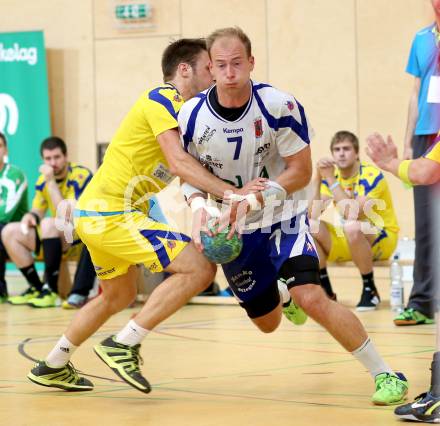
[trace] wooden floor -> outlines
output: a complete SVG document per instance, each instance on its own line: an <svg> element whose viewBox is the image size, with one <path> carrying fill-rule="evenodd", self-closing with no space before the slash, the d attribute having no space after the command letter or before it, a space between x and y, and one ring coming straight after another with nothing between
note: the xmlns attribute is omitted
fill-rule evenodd
<svg viewBox="0 0 440 426"><path fill-rule="evenodd" d="M137 308L124 311L113 318L75 353L74 364L95 383L94 392L70 393L36 386L27 380L26 374L33 365L31 359L44 357L67 325L74 313L57 308L42 310L0 304L1 361L0 366L0 425L152 425L156 426L213 425L219 426L318 425L397 425L390 407L376 407L369 402L374 386L369 374L322 329L310 319L304 326L296 327L284 320L278 331L266 336L256 330L238 306L206 306L188 305L146 338L141 351L144 360L143 371L153 385L153 392L147 396L123 384L93 353L92 345L124 325ZM359 315L380 351L393 368L406 374L410 382L410 398L427 389L429 382L429 367L434 344L434 326L396 327L391 322L393 315L387 306L388 280L379 277L378 281L384 301L380 310ZM340 301L352 308L359 298L360 281L354 270L331 271ZM11 289L14 294L24 287L19 283Z"/></svg>

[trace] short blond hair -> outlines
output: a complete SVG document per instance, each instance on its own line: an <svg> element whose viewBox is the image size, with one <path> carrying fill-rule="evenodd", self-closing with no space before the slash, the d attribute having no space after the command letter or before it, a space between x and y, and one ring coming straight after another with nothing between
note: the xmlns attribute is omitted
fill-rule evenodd
<svg viewBox="0 0 440 426"><path fill-rule="evenodd" d="M223 28L216 30L209 35L206 39L206 43L208 52L210 56L212 46L217 39L224 37L234 37L238 39L242 42L245 47L246 52L249 58L252 54L251 42L249 38L242 29L236 26L237 27L229 27Z"/></svg>

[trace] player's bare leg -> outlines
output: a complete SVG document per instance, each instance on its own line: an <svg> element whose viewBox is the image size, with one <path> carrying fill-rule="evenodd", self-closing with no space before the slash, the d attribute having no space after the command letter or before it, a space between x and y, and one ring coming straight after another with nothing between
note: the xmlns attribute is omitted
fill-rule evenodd
<svg viewBox="0 0 440 426"><path fill-rule="evenodd" d="M318 285L311 284L292 287L291 294L308 315L321 325L348 351L352 353L369 371L375 381L376 389L372 399L375 404L384 405L399 403L406 398L408 383L405 377L400 373L395 373L385 362L378 353L358 318L347 308L329 299Z"/></svg>
<svg viewBox="0 0 440 426"><path fill-rule="evenodd" d="M276 308L267 314L260 317L251 319L254 324L259 328L259 330L265 333L270 333L276 330L281 322L282 314L282 304L280 303Z"/></svg>
<svg viewBox="0 0 440 426"><path fill-rule="evenodd" d="M146 329L151 330L187 303L191 298L204 290L211 284L215 277L216 269L216 265L212 264L201 254L196 249L194 245L190 243L185 248L168 266L165 271L173 274L165 280L152 292L142 310L134 318L135 322Z"/></svg>
<svg viewBox="0 0 440 426"><path fill-rule="evenodd" d="M190 243L184 249L170 264L165 270L173 274L155 289L140 312L121 330L114 336L109 337L94 347L96 354L120 377L130 385L142 392L147 393L151 391L151 386L142 374L139 367L139 355L140 343L154 327L167 318L188 302L189 299L210 285L215 276L216 266L208 262L206 258L196 250L194 244Z"/></svg>

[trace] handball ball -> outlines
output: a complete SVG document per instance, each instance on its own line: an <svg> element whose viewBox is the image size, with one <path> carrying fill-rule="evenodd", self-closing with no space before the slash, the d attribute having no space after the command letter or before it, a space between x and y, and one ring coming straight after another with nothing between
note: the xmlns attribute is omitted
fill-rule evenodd
<svg viewBox="0 0 440 426"><path fill-rule="evenodd" d="M233 236L229 241L226 238L230 229L229 225L226 229L212 237L202 231L201 234L201 241L204 247L203 253L210 261L219 264L224 264L230 262L239 256L242 249L243 243L236 233ZM209 229L212 229L211 225Z"/></svg>

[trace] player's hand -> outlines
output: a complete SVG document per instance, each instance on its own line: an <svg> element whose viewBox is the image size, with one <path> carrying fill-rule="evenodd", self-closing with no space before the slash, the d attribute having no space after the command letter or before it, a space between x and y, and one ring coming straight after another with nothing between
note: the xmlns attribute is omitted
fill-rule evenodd
<svg viewBox="0 0 440 426"><path fill-rule="evenodd" d="M266 189L266 186L267 188L266 182L270 179L259 177L248 182L241 188L234 191L235 194L242 195L247 195L247 194L260 192ZM227 200L227 195L226 198Z"/></svg>
<svg viewBox="0 0 440 426"><path fill-rule="evenodd" d="M388 170L388 164L393 160L398 158L397 148L392 139L390 135L385 142L384 138L378 133L373 133L372 135L368 136L367 141L366 153L378 167L384 170Z"/></svg>
<svg viewBox="0 0 440 426"><path fill-rule="evenodd" d="M333 159L324 157L317 162L317 171L321 177L323 179L327 179L331 177L334 177L335 171L335 162Z"/></svg>
<svg viewBox="0 0 440 426"><path fill-rule="evenodd" d="M216 232L217 233L224 231L229 225L230 227L227 237L228 240L232 238L235 233L241 234L243 232L245 223L246 215L250 210L250 203L246 200L238 202L234 202L230 207L223 211L221 215L216 222L218 225Z"/></svg>
<svg viewBox="0 0 440 426"><path fill-rule="evenodd" d="M203 251L204 247L201 241L201 231L209 235L209 236L213 236L213 232L209 229L208 224L212 219L213 223L216 217L220 216L220 212L214 207L209 207L208 209L204 208L200 208L193 212L192 229L192 239L196 248L199 252Z"/></svg>
<svg viewBox="0 0 440 426"><path fill-rule="evenodd" d="M21 229L24 234L27 234L28 229L30 228L34 228L37 226L37 222L34 216L30 213L26 213L22 218L20 222L21 225Z"/></svg>
<svg viewBox="0 0 440 426"><path fill-rule="evenodd" d="M39 167L39 171L44 177L46 182L48 182L54 179L54 169L50 166L46 164L44 164Z"/></svg>

